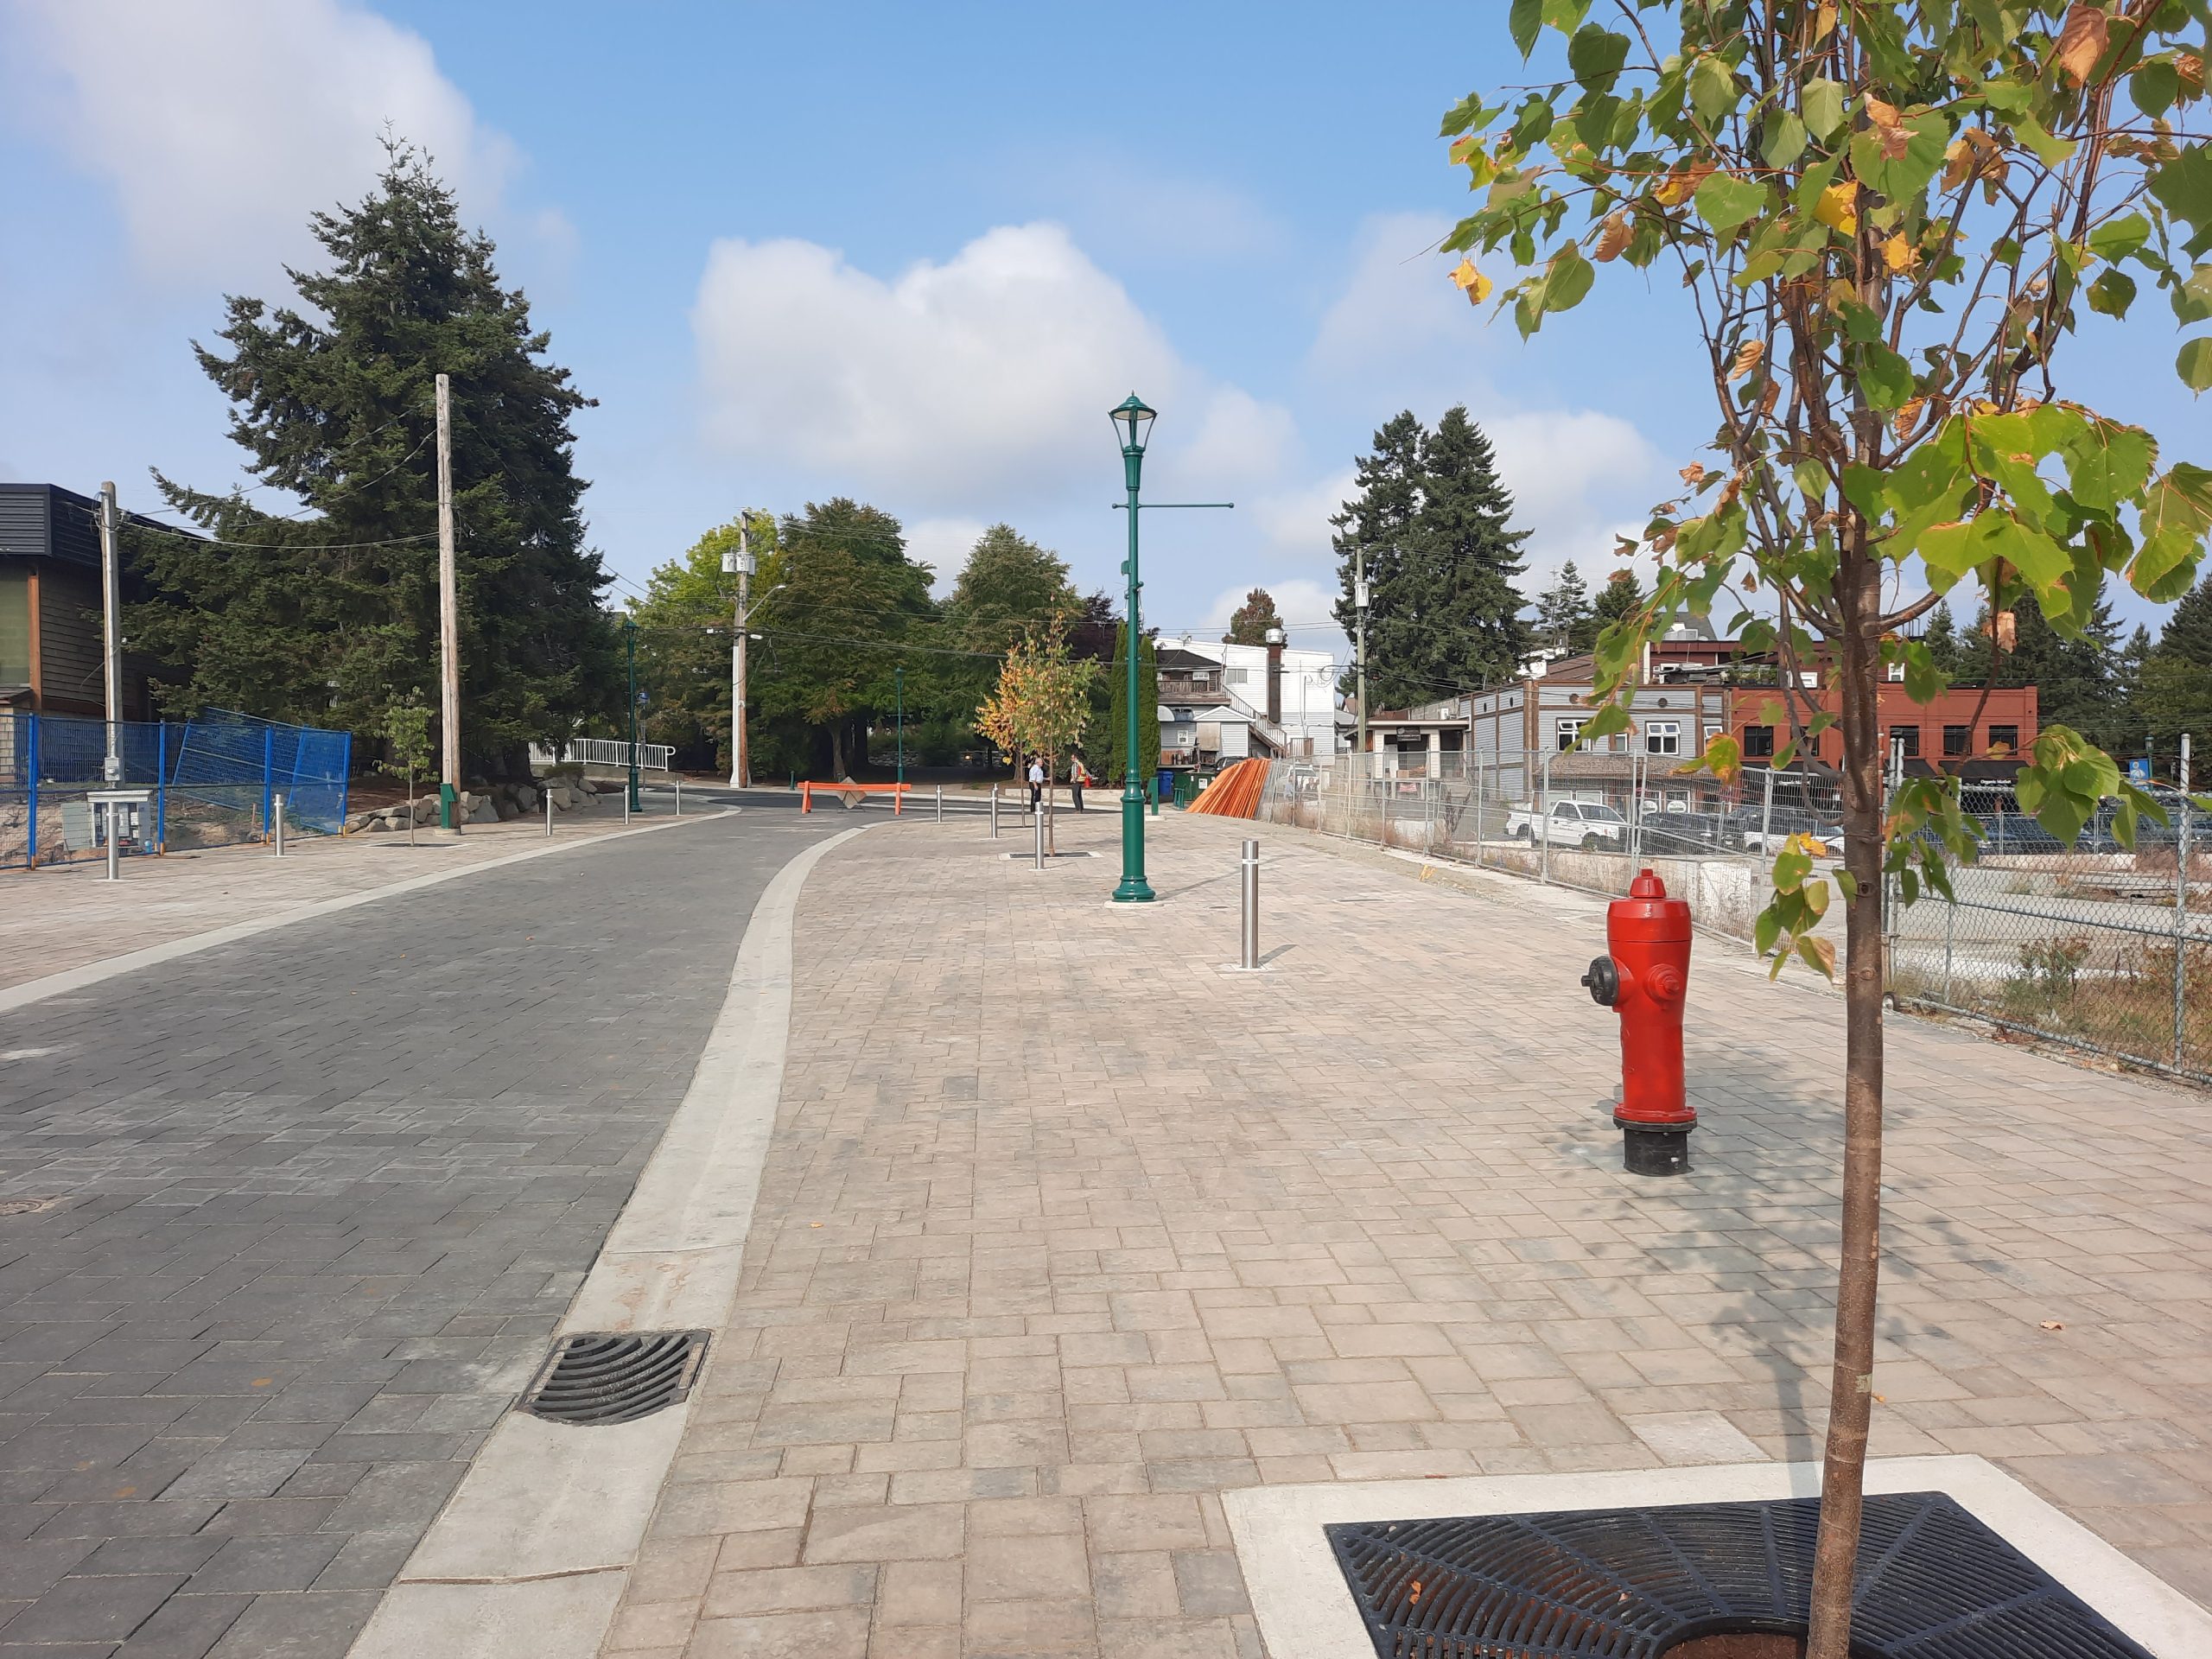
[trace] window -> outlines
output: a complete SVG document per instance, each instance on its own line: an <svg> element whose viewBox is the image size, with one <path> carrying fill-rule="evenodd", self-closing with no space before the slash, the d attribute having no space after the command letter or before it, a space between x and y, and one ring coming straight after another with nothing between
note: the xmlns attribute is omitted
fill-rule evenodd
<svg viewBox="0 0 2212 1659"><path fill-rule="evenodd" d="M1681 722L1677 721L1653 721L1644 725L1645 752L1651 754L1675 755L1681 753Z"/></svg>
<svg viewBox="0 0 2212 1659"><path fill-rule="evenodd" d="M1920 731L1917 726L1892 726L1890 729L1892 750L1901 747L1904 757L1907 759L1917 759L1920 753Z"/></svg>
<svg viewBox="0 0 2212 1659"><path fill-rule="evenodd" d="M2019 747L2019 732L2017 725L1992 725L1989 728L1989 751L1993 754L2015 753Z"/></svg>
<svg viewBox="0 0 2212 1659"><path fill-rule="evenodd" d="M1775 753L1775 728L1770 725L1749 725L1743 729L1742 754L1747 758L1770 758Z"/></svg>
<svg viewBox="0 0 2212 1659"><path fill-rule="evenodd" d="M1564 821L1580 821L1581 817L1580 808L1573 803L1562 802L1554 804L1551 816L1555 819Z"/></svg>
<svg viewBox="0 0 2212 1659"><path fill-rule="evenodd" d="M1972 727L1967 725L1947 725L1943 728L1942 741L1942 753L1948 757L1960 757L1970 754L1972 748Z"/></svg>
<svg viewBox="0 0 2212 1659"><path fill-rule="evenodd" d="M1234 685L1249 684L1250 671L1247 669L1232 667L1225 670L1225 683Z"/></svg>
<svg viewBox="0 0 2212 1659"><path fill-rule="evenodd" d="M1903 660L1897 660L1885 664L1885 678L1891 683L1901 683L1904 680L1906 665Z"/></svg>
<svg viewBox="0 0 2212 1659"><path fill-rule="evenodd" d="M1573 747L1585 721L1584 718L1561 718L1556 721L1557 749L1563 753Z"/></svg>

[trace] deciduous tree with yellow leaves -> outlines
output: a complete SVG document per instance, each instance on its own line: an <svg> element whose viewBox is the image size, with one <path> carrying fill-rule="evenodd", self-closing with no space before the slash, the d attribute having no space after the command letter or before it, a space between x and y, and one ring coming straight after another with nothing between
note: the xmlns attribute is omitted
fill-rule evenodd
<svg viewBox="0 0 2212 1659"><path fill-rule="evenodd" d="M1810 931L1836 893L1847 911L1842 1262L1808 1659L1845 1659L1872 1396L1882 1124L1882 890L1948 892L1948 863L1974 857L1976 831L1948 779L1909 782L1885 803L1877 690L1891 664L1923 702L1945 683L1929 651L1901 632L1961 583L1977 588L1993 618L2031 593L2054 628L2074 634L2089 623L2107 576L2164 601L2189 588L2212 524L2212 471L2162 457L2152 435L2069 397L2068 342L2097 315L2139 331L2166 309L2187 329L2212 316L2212 158L2202 134L2208 0L1512 0L1508 29L1524 58L1553 30L1563 44L1565 79L1494 103L1478 93L1447 112L1442 130L1481 201L1446 241L1458 285L1478 304L1494 290L1479 261L1510 261L1497 296L1525 335L1585 299L1605 264L1669 270L1687 291L1719 416L1713 466L1686 467L1684 494L1655 510L1645 537L1662 560L1651 601L1599 637L1599 712L1585 739L1621 730L1641 645L1661 618L1709 611L1726 591L1759 595L1733 622L1747 643L1835 676L1844 738L1845 861L1831 880L1799 849L1776 860L1775 899L1757 927L1761 950L1834 972L1833 950ZM2069 842L2103 798L2116 797L2122 836L2152 804L2080 733L2045 727L2018 780L2022 803ZM2212 336L2183 341L2175 367L2193 391L2212 386ZM1904 570L1934 591L1913 602L1885 603L1887 578ZM1726 774L1739 760L1726 736L1708 744L1702 764Z"/></svg>
<svg viewBox="0 0 2212 1659"><path fill-rule="evenodd" d="M1047 779L1057 777L1060 758L1072 753L1090 717L1090 687L1102 664L1071 657L1063 623L1056 618L1042 627L1035 627L1007 650L994 692L977 710L977 729L1009 753L1041 758ZM1044 798L1048 843L1055 847L1051 795L1049 788Z"/></svg>

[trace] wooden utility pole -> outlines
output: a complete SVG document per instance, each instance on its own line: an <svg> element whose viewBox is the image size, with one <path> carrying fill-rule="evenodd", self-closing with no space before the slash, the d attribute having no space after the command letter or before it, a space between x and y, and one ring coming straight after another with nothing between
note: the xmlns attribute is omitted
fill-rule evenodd
<svg viewBox="0 0 2212 1659"><path fill-rule="evenodd" d="M442 747L442 780L454 794L442 804L442 822L448 828L457 828L457 798L461 785L461 766L457 577L453 507L449 377L442 372L435 378L441 658L441 717Z"/></svg>
<svg viewBox="0 0 2212 1659"><path fill-rule="evenodd" d="M119 616L119 517L115 484L110 481L102 483L99 526L102 557L103 650L105 739L105 781L111 787L120 783L123 774L120 742L121 697L121 642Z"/></svg>

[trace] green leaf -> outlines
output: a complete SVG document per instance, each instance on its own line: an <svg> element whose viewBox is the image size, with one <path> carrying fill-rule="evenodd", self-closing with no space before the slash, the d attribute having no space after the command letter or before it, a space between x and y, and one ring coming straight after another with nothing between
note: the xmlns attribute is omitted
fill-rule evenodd
<svg viewBox="0 0 2212 1659"><path fill-rule="evenodd" d="M1814 867L1812 858L1802 850L1792 848L1777 855L1772 867L1772 885L1777 892L1794 893L1799 890Z"/></svg>
<svg viewBox="0 0 2212 1659"><path fill-rule="evenodd" d="M2115 269L2104 271L2087 289L2087 300L2091 311L2117 318L2124 317L2137 295L2137 283L2125 273Z"/></svg>
<svg viewBox="0 0 2212 1659"><path fill-rule="evenodd" d="M1907 694L1914 702L1923 705L1929 702L1949 684L1949 677L1936 665L1929 648L1920 640L1906 642L1904 658Z"/></svg>
<svg viewBox="0 0 2212 1659"><path fill-rule="evenodd" d="M1884 515L1884 474L1877 469L1847 462L1842 469L1841 482L1842 493L1870 523L1879 520Z"/></svg>
<svg viewBox="0 0 2212 1659"><path fill-rule="evenodd" d="M2177 157L2156 169L2149 177L2149 192L2172 216L2190 225L2197 233L2183 250L2192 259L2212 246L2212 148L2200 142L2182 149Z"/></svg>
<svg viewBox="0 0 2212 1659"><path fill-rule="evenodd" d="M1542 0L1512 0L1509 18L1509 33L1525 60L1530 55L1542 24Z"/></svg>
<svg viewBox="0 0 2212 1659"><path fill-rule="evenodd" d="M2189 278L2176 287L2171 296L2171 305L2178 321L2185 325L2212 319L2212 263L2197 265Z"/></svg>
<svg viewBox="0 0 2212 1659"><path fill-rule="evenodd" d="M1904 118L1903 127L1908 135L1905 154L1892 160L1885 154L1879 135L1871 127L1854 135L1849 149L1858 178L1894 204L1915 203L1943 165L1949 130L1944 117L1932 111Z"/></svg>
<svg viewBox="0 0 2212 1659"><path fill-rule="evenodd" d="M2127 577L2137 591L2158 601L2177 599L2192 585L2207 530L2212 528L2212 472L2182 462L2151 486L2138 515L2141 542Z"/></svg>
<svg viewBox="0 0 2212 1659"><path fill-rule="evenodd" d="M1565 34L1572 35L1581 24L1589 9L1590 0L1542 0L1541 13L1543 22Z"/></svg>
<svg viewBox="0 0 2212 1659"><path fill-rule="evenodd" d="M2094 512L2109 513L2139 496L2146 485L2156 460L2156 446L2147 433L2140 429L2100 419L2062 451L2069 478L2068 490L2077 504Z"/></svg>
<svg viewBox="0 0 2212 1659"><path fill-rule="evenodd" d="M1720 58L1708 54L1699 57L1689 79L1689 98L1694 109L1708 130L1716 126L1738 102L1738 88L1734 73Z"/></svg>
<svg viewBox="0 0 2212 1659"><path fill-rule="evenodd" d="M1860 347L1859 361L1859 380L1871 406L1886 413L1900 409L1914 394L1914 378L1909 362L1903 356L1878 343L1869 343Z"/></svg>
<svg viewBox="0 0 2212 1659"><path fill-rule="evenodd" d="M2212 336L2194 339L2184 343L2177 359L2177 371L2183 383L2195 392L2201 393L2212 385Z"/></svg>
<svg viewBox="0 0 2212 1659"><path fill-rule="evenodd" d="M1564 311L1579 303L1589 293L1594 280L1594 266L1584 257L1578 245L1571 242L1561 248L1548 264L1543 283L1542 308L1546 313Z"/></svg>
<svg viewBox="0 0 2212 1659"><path fill-rule="evenodd" d="M1793 477L1802 496L1808 503L1815 505L1824 501L1830 485L1829 476L1825 467L1817 461L1808 460L1798 462L1793 470Z"/></svg>
<svg viewBox="0 0 2212 1659"><path fill-rule="evenodd" d="M2078 146L2074 141L2056 137L2032 117L2023 115L2012 122L2013 132L2048 168L2056 168L2070 158Z"/></svg>
<svg viewBox="0 0 2212 1659"><path fill-rule="evenodd" d="M1806 123L1795 112L1785 109L1770 115L1765 124L1761 151L1762 158L1769 167L1780 168L1792 166L1804 152L1808 140Z"/></svg>
<svg viewBox="0 0 2212 1659"><path fill-rule="evenodd" d="M1782 931L1783 920L1778 909L1771 905L1760 912L1755 920L1754 930L1755 951L1763 957L1771 951Z"/></svg>
<svg viewBox="0 0 2212 1659"><path fill-rule="evenodd" d="M2179 75L2172 60L2165 59L2152 59L2139 65L2129 79L2129 95L2140 111L2154 119L2163 116L2171 108L2180 90Z"/></svg>
<svg viewBox="0 0 2212 1659"><path fill-rule="evenodd" d="M1844 124L1846 105L1845 89L1840 83L1824 78L1818 78L1805 83L1801 97L1803 124L1812 135L1826 142Z"/></svg>
<svg viewBox="0 0 2212 1659"><path fill-rule="evenodd" d="M1766 187L1751 181L1738 179L1722 172L1713 173L1700 184L1692 200L1700 215L1723 237L1764 211L1770 200Z"/></svg>
<svg viewBox="0 0 2212 1659"><path fill-rule="evenodd" d="M1593 92L1609 92L1626 60L1630 43L1627 36L1606 30L1595 23L1583 26L1573 35L1567 52L1569 67L1580 84Z"/></svg>
<svg viewBox="0 0 2212 1659"><path fill-rule="evenodd" d="M2152 226L2143 214L2132 213L2104 223L2090 232L2088 240L2088 248L2102 258L2117 261L2136 251L2149 239Z"/></svg>

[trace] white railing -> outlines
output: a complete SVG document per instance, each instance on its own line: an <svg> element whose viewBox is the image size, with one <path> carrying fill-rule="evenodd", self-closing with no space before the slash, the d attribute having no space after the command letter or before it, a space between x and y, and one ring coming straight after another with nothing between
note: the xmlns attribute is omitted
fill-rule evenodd
<svg viewBox="0 0 2212 1659"><path fill-rule="evenodd" d="M631 763L629 743L615 740L578 739L564 744L557 755L533 745L531 758L539 764L580 764L626 769ZM638 764L640 770L668 772L673 752L672 745L641 744L638 745Z"/></svg>

